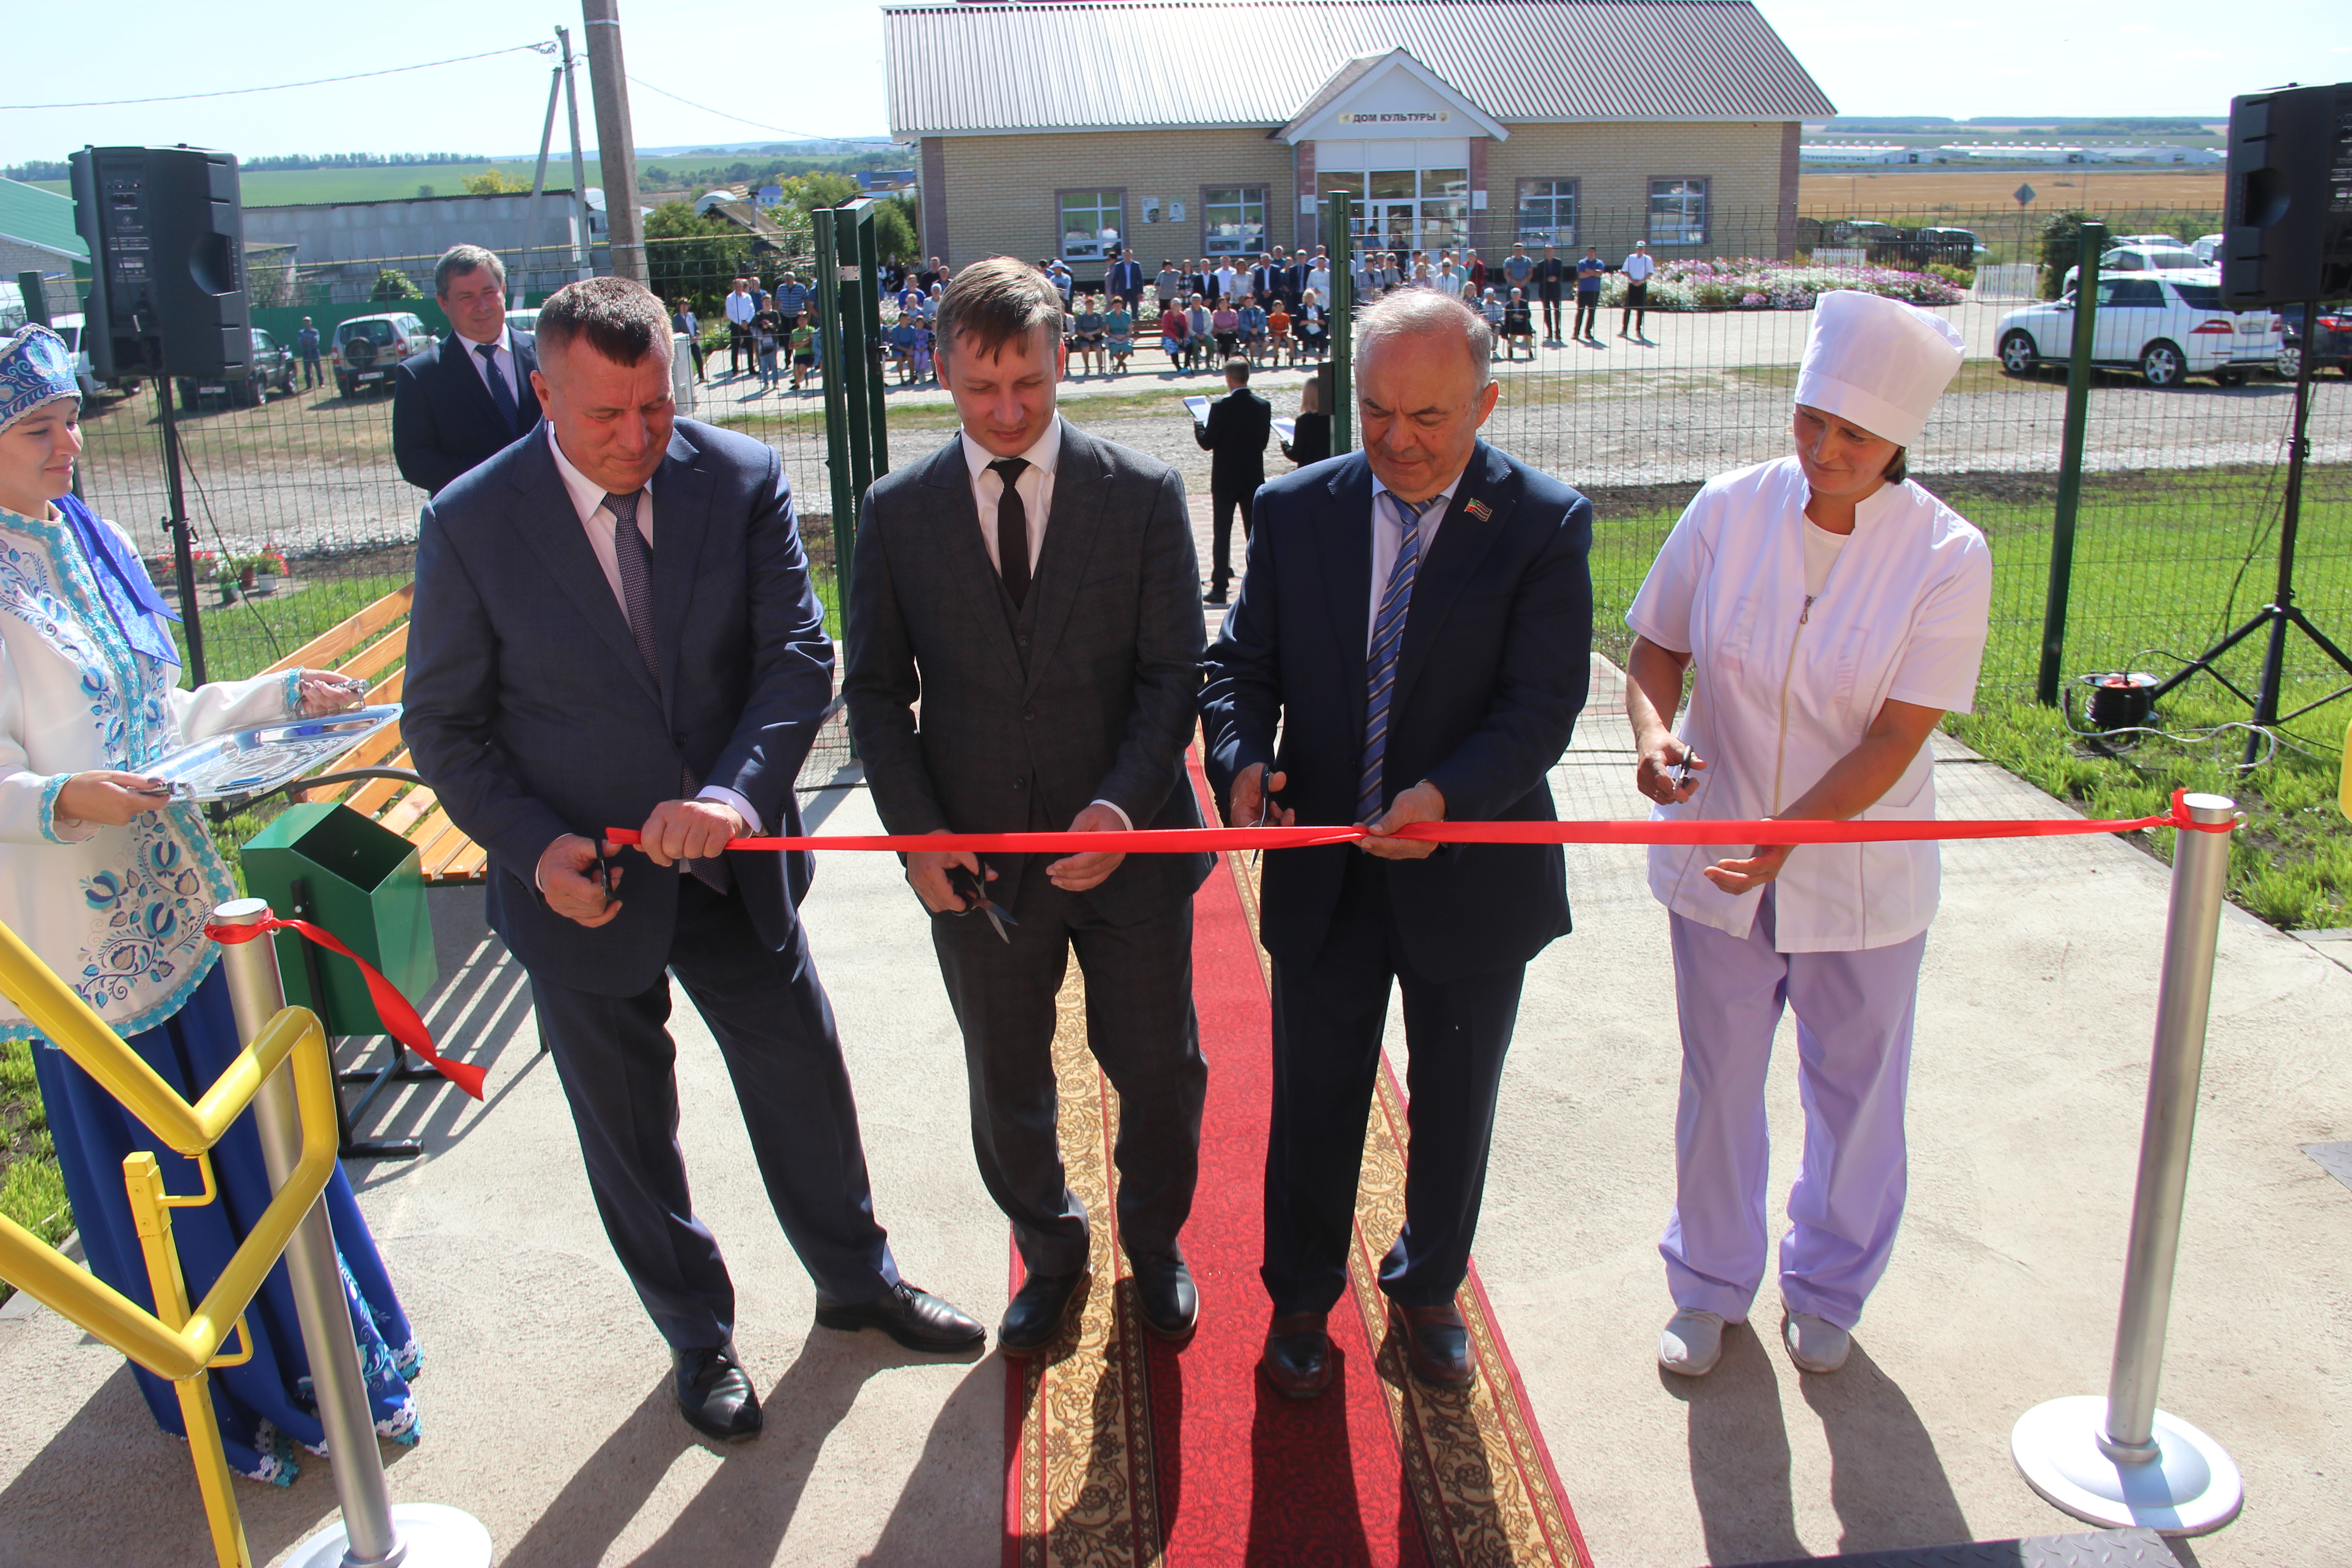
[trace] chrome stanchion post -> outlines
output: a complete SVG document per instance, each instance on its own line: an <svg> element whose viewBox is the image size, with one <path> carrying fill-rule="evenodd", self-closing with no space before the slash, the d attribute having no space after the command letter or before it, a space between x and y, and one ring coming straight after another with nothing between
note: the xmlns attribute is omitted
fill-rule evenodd
<svg viewBox="0 0 2352 1568"><path fill-rule="evenodd" d="M392 1506L324 1195L299 1225L284 1254L341 1508L341 1521L301 1544L289 1562L299 1568L488 1568L492 1542L480 1523L457 1509L427 1504ZM261 938L222 947L221 955L240 1039L248 1042L286 1004L274 942ZM299 1161L302 1141L290 1061L271 1074L252 1102L257 1128L273 1192L282 1186ZM241 898L214 910L215 925L254 925L269 917L267 900Z"/></svg>
<svg viewBox="0 0 2352 1568"><path fill-rule="evenodd" d="M2155 1406L2172 1291L2213 978L2219 921L2228 879L2229 833L2182 829L2177 833L2147 1100L2109 1394L2051 1400L2025 1413L2011 1433L2012 1457L2029 1485L2053 1506L2094 1524L2153 1529L2167 1536L2196 1535L2220 1529L2236 1516L2243 1500L2241 1473L2225 1450L2208 1435ZM2191 821L2213 827L2233 823L2237 806L2227 796L2190 794L2184 802Z"/></svg>

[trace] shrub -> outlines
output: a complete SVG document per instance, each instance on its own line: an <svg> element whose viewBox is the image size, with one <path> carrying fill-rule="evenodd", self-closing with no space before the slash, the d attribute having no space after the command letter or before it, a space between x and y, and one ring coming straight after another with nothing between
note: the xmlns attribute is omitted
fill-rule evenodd
<svg viewBox="0 0 2352 1568"><path fill-rule="evenodd" d="M1973 286L1975 276L1975 268L1963 267L1941 262L1930 263L1927 269L1929 274L1944 279L1958 288L1966 289Z"/></svg>
<svg viewBox="0 0 2352 1568"><path fill-rule="evenodd" d="M422 298L422 291L405 273L395 268L386 267L381 268L369 296L371 302L390 302Z"/></svg>

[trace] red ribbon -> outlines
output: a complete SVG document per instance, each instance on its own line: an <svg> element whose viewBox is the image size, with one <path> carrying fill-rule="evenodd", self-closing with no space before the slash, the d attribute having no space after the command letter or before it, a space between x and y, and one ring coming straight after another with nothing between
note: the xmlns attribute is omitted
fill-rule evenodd
<svg viewBox="0 0 2352 1568"><path fill-rule="evenodd" d="M1397 839L1439 843L1769 846L2079 836L2172 828L2228 834L2235 823L2204 824L2190 820L2180 790L2175 790L2170 813L2133 819L2013 819L1974 821L1848 821L1758 819L1571 822L1431 822L1410 824L1390 837ZM1374 837L1359 825L1140 830L1093 833L1060 832L751 837L730 840L730 850L968 851L977 853L1137 853L1291 848L1350 844ZM609 827L604 837L614 845L639 845L640 832Z"/></svg>
<svg viewBox="0 0 2352 1568"><path fill-rule="evenodd" d="M446 1060L440 1056L419 1014L388 978L327 930L307 921L272 916L252 924L207 924L205 933L218 942L233 945L246 943L270 931L292 931L319 945L352 961L360 969L377 1011L390 1035L477 1100L482 1100L486 1072L482 1068Z"/></svg>

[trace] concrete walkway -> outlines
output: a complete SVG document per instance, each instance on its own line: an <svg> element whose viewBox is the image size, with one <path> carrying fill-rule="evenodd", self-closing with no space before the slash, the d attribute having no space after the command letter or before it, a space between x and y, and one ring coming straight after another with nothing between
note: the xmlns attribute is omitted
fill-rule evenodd
<svg viewBox="0 0 2352 1568"><path fill-rule="evenodd" d="M2068 1530L2014 1475L2005 1445L2015 1416L2041 1399L2104 1389L2140 1117L2166 872L2122 843L2080 839L1953 847L1922 994L1909 1225L1843 1373L1800 1379L1776 1346L1773 1301L1698 1384L1663 1376L1650 1358L1667 1305L1654 1242L1670 1200L1676 1056L1664 916L1643 889L1637 851L1570 849L1577 930L1534 965L1504 1094L1479 1262L1577 1514L1601 1568L1717 1563ZM768 1213L715 1048L689 1008L677 1016L686 1146L701 1210L726 1246L741 1296L740 1343L770 1411L763 1439L723 1455L695 1440L669 1406L665 1355L597 1229L553 1071L537 1051L521 977L479 925L477 896L446 893L434 910L447 982L429 1016L438 1036L490 1068L490 1099L478 1109L449 1089L412 1091L379 1128L424 1137L426 1159L358 1167L353 1175L426 1349L422 1446L385 1451L396 1499L458 1504L485 1520L507 1565L856 1563L984 1568L999 1561L1003 1365L908 1356L882 1339L813 1330L813 1294ZM2234 911L2227 915L2163 1405L2220 1437L2246 1472L2245 1516L2181 1556L2208 1565L2331 1562L2352 1554L2352 1504L2339 1455L2350 1426L2352 1195L2297 1147L2352 1137L2352 973ZM908 1276L992 1320L1005 1300L1006 1231L972 1173L959 1051L922 922L889 857L826 857L806 917L847 1041L880 1211ZM43 1310L0 1322L0 1566L208 1562L185 1449L155 1432L120 1359ZM1594 712L1554 781L1570 815L1636 816L1622 714ZM275 1562L333 1512L329 1467L311 1459L291 1489L238 1489L257 1562ZM1938 773L1947 816L2056 816L2047 797L1947 744ZM1793 1169L1797 1098L1784 1049L1774 1078L1773 1131ZM819 795L825 832L876 829L864 791ZM1205 1310L1262 1314L1246 1288L1213 1292Z"/></svg>

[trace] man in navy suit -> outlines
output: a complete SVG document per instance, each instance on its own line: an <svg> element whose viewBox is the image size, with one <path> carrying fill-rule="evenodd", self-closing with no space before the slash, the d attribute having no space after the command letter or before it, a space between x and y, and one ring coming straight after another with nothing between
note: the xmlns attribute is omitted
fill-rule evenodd
<svg viewBox="0 0 2352 1568"><path fill-rule="evenodd" d="M1106 273L1105 292L1121 300L1131 314L1139 310L1144 280L1142 270L1130 249L1118 255Z"/></svg>
<svg viewBox="0 0 2352 1568"><path fill-rule="evenodd" d="M726 850L730 838L802 830L793 782L831 699L833 658L777 453L761 442L674 416L667 315L641 284L607 277L566 285L541 309L538 387L548 427L473 469L425 509L409 645L404 730L419 768L457 825L488 852L488 919L531 976L536 1020L570 1105L599 1213L620 1260L676 1360L675 1394L688 1423L714 1438L749 1437L761 1424L757 1397L733 1351L734 1291L714 1238L694 1212L679 1147L668 973L677 975L719 1042L774 1211L816 1287L818 1324L837 1329L879 1328L920 1351L975 1349L985 1336L979 1323L902 1280L874 1211L855 1106L832 1012L796 910L812 875L810 856ZM643 847L625 854L601 839L604 827L642 823Z"/></svg>
<svg viewBox="0 0 2352 1568"><path fill-rule="evenodd" d="M1275 1085L1266 1172L1264 1279L1274 1307L1261 1372L1281 1394L1312 1398L1332 1375L1326 1316L1343 1292L1363 1139L1392 982L1404 994L1412 1127L1403 1227L1381 1270L1415 1377L1436 1386L1465 1387L1475 1376L1454 1295L1464 1280L1480 1205L1499 1080L1528 959L1570 928L1562 851L1556 846L1437 846L1390 837L1412 822L1553 820L1547 773L1564 751L1586 697L1591 625L1590 501L1476 438L1496 401L1488 324L1457 300L1415 289L1366 309L1356 326L1356 385L1365 451L1297 469L1259 490L1244 585L1210 655L1202 703L1209 778L1232 823L1367 824L1374 837L1359 846L1273 851L1265 859L1261 939L1273 959Z"/></svg>
<svg viewBox="0 0 2352 1568"><path fill-rule="evenodd" d="M513 331L506 323L505 272L499 258L483 247L459 244L442 256L435 271L436 300L453 324L449 338L396 367L394 377L394 448L397 466L406 481L435 495L464 473L534 428L541 419L541 406L532 383L537 362L533 333Z"/></svg>

